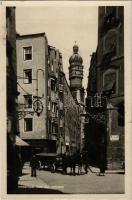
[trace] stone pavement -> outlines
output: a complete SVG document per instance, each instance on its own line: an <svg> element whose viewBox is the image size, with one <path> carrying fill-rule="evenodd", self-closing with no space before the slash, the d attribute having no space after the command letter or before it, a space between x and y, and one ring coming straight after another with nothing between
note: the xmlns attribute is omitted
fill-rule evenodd
<svg viewBox="0 0 132 200"><path fill-rule="evenodd" d="M23 173L19 180L19 184L18 182L19 188L47 188L48 186L45 182L40 179L39 176L35 177L31 177L31 169L29 165L29 163L25 163L25 165L24 165L22 173Z"/></svg>
<svg viewBox="0 0 132 200"><path fill-rule="evenodd" d="M45 188L45 189L50 187L48 183L45 182L46 178L46 175L44 179L43 177L43 175L42 171L37 170L37 177L31 177L31 169L29 165L29 163L25 163L24 167L23 168L23 173L19 180L19 189L26 188ZM123 173L123 170L108 170L107 169L106 174L116 174ZM99 169L94 167L90 167L90 173L91 175L95 173L96 175L99 171ZM54 177L54 175L49 175L52 176Z"/></svg>

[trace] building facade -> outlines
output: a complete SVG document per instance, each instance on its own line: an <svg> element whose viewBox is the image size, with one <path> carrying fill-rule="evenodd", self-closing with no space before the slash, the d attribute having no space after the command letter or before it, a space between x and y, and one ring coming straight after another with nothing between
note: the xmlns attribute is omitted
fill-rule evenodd
<svg viewBox="0 0 132 200"><path fill-rule="evenodd" d="M97 164L99 162L101 151L99 154L99 150L103 145L105 160L106 158L107 168L114 169L121 168L124 161L124 12L123 7L115 6L109 6L107 7L99 7L98 35L98 43L96 52L92 56L91 63L89 71L89 80L88 84L86 105L87 111L87 120L88 122L85 128L86 145L88 149L90 155L91 163L95 160ZM90 114L96 114L96 119L98 118L98 122L89 115ZM91 103L96 97L95 107ZM102 117L102 119L99 119L99 114ZM91 101L88 100L91 98Z"/></svg>
<svg viewBox="0 0 132 200"><path fill-rule="evenodd" d="M23 140L27 141L30 145L30 150L31 155L37 152L43 152L41 151L47 152L51 150L47 147L53 142L49 140L47 128L47 90L48 78L47 74L48 74L47 68L48 60L48 44L46 36L44 33L37 34L17 36L17 76L18 90L20 93L18 100L19 105L18 109L19 117L19 121L20 135Z"/></svg>
<svg viewBox="0 0 132 200"><path fill-rule="evenodd" d="M7 8L6 9L6 70L7 94L7 103L6 101L7 109L7 193L12 193L16 190L18 185L19 169L20 165L19 150L16 145L16 137L18 134L18 119L16 110L17 104L17 98L18 94L17 89L17 77L16 52L16 40L15 19L15 8L13 7L9 7Z"/></svg>
<svg viewBox="0 0 132 200"><path fill-rule="evenodd" d="M63 77L64 76L63 69L62 56L58 49L57 49L54 47L48 46L48 134L50 139L53 139L56 143L56 152L59 153L64 153L65 148L64 141L64 102L63 104L64 99L63 84L64 86Z"/></svg>
<svg viewBox="0 0 132 200"><path fill-rule="evenodd" d="M26 147L23 148L27 156L27 148L28 148L29 156L30 158L32 154L39 152L57 153L58 154L64 153L67 149L71 151L75 150L80 149L81 141L81 121L80 114L82 111L84 106L82 97L83 93L82 82L81 84L80 78L82 81L82 66L81 69L81 78L75 77L77 78L76 83L80 83L74 89L74 84L71 83L70 89L66 79L63 70L62 56L58 49L49 45L48 44L47 39L44 33L39 34L25 35L22 36L18 35L17 40L17 63L18 67L17 74L18 90L20 93L18 100L19 104L18 112L19 114L19 121L20 135L23 140L30 144L30 147ZM71 76L71 71L70 74L71 79L74 79Z"/></svg>
<svg viewBox="0 0 132 200"><path fill-rule="evenodd" d="M73 97L69 86L65 77L64 78L64 120L65 138L65 145L66 151L68 151L72 153L78 150L80 150L81 138L81 122L80 111L80 107L76 100Z"/></svg>

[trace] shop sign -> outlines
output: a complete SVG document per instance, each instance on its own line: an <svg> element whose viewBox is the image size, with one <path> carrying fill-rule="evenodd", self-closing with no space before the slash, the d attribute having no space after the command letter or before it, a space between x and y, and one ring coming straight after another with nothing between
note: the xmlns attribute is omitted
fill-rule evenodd
<svg viewBox="0 0 132 200"><path fill-rule="evenodd" d="M110 137L110 141L119 141L119 135L111 135Z"/></svg>

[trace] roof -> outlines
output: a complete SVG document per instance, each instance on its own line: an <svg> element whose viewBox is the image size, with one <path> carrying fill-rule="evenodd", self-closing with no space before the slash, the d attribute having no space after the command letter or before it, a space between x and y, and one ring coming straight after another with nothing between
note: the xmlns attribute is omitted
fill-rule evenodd
<svg viewBox="0 0 132 200"><path fill-rule="evenodd" d="M16 36L17 39L19 40L23 39L34 38L39 37L46 36L44 32L42 33L37 33L31 34L21 35L17 33Z"/></svg>

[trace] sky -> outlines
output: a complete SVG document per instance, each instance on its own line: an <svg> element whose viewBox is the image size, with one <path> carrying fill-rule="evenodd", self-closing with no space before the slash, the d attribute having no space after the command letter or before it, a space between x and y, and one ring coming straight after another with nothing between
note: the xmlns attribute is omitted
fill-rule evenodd
<svg viewBox="0 0 132 200"><path fill-rule="evenodd" d="M73 52L73 45L76 43L79 47L79 54L83 57L84 73L83 86L86 90L88 79L88 69L90 65L91 54L96 51L97 43L98 31L98 7L84 6L78 7L80 6L58 6L60 7L54 6L43 6L39 7L16 7L16 31L20 34L29 34L45 32L48 40L48 44L57 48L62 53L63 61L63 68L66 75L67 80L69 80L69 75L68 71L69 63L69 58Z"/></svg>

